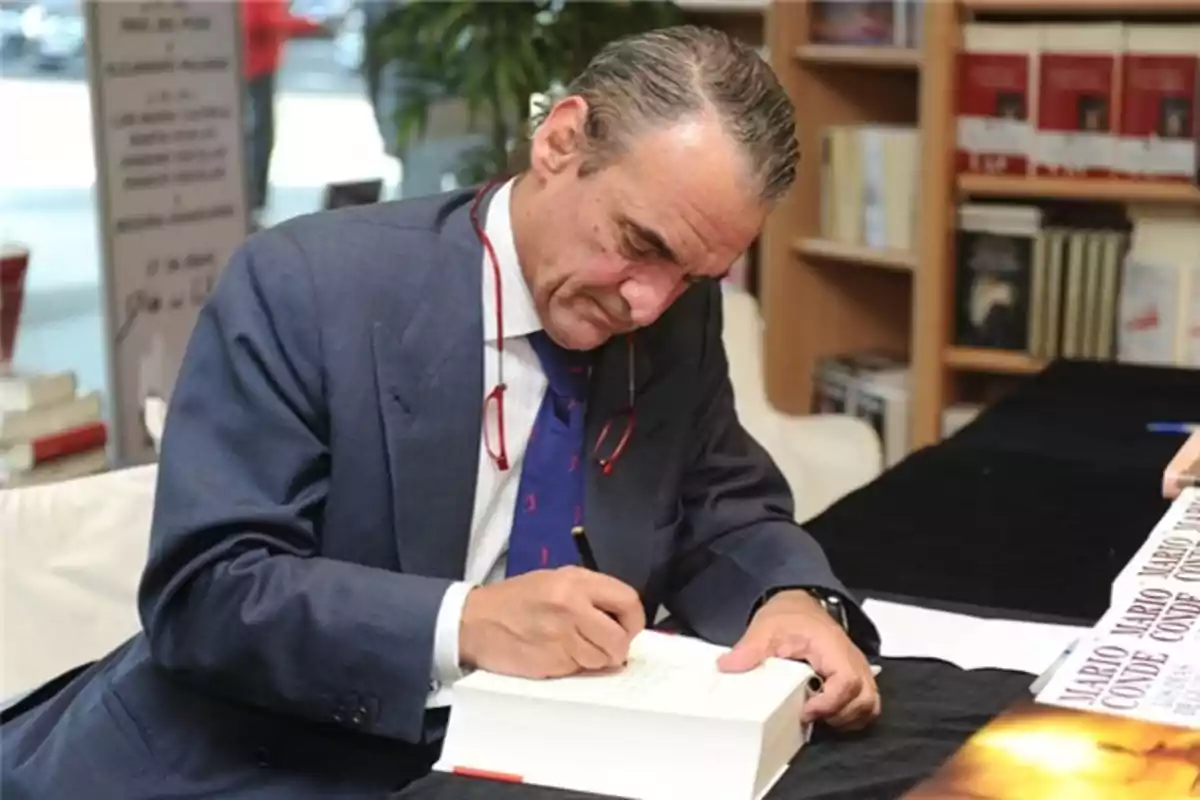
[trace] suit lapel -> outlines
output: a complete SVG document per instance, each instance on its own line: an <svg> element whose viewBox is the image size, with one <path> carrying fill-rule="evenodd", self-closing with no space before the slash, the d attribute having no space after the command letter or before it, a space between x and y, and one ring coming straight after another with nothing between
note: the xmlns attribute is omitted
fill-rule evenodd
<svg viewBox="0 0 1200 800"><path fill-rule="evenodd" d="M393 513L399 559L404 572L461 580L465 567L476 485L483 396L482 249L468 220L468 203L451 212L442 231L439 250L418 286L405 298L411 304L406 323L399 331L384 322L376 322L373 341L391 479Z"/></svg>
<svg viewBox="0 0 1200 800"><path fill-rule="evenodd" d="M625 337L615 338L599 350L591 383L584 446L588 467L585 495L585 525L600 569L636 588L644 587L652 566L654 506L664 452L652 442L664 425L670 412L669 400L661 390L668 388L669 371L655 367L649 345L649 338L642 331L637 335L634 351L636 393L634 407L635 426L626 449L606 475L591 454L606 424L612 421L605 443L608 452L620 437L624 418L621 414L628 405L629 354Z"/></svg>

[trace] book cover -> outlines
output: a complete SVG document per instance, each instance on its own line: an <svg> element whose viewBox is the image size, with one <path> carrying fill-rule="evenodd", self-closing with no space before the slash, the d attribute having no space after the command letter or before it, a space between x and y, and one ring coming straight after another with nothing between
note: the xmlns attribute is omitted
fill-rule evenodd
<svg viewBox="0 0 1200 800"><path fill-rule="evenodd" d="M903 45L903 20L897 20L894 0L813 0L810 13L810 40L815 43L853 45Z"/></svg>
<svg viewBox="0 0 1200 800"><path fill-rule="evenodd" d="M1200 26L1130 26L1127 32L1127 51L1122 64L1121 130L1117 153L1116 174L1124 178L1191 182L1197 170L1196 125L1197 72L1200 67Z"/></svg>
<svg viewBox="0 0 1200 800"><path fill-rule="evenodd" d="M963 49L957 54L956 73L956 171L960 173L1005 175L1025 175L1028 171L1033 130L1031 86L1036 56L1036 29L1029 26L1012 26L972 23L965 26Z"/></svg>
<svg viewBox="0 0 1200 800"><path fill-rule="evenodd" d="M1129 595L1144 585L1200 586L1200 490L1188 488L1182 491L1152 530L1146 540L1121 570L1113 582L1112 598L1114 606L1121 597Z"/></svg>
<svg viewBox="0 0 1200 800"><path fill-rule="evenodd" d="M939 770L903 796L903 800L1149 800L1178 800L1200 797L1200 731L1038 703L1024 698L975 733Z"/></svg>
<svg viewBox="0 0 1200 800"><path fill-rule="evenodd" d="M1043 176L1104 178L1113 174L1116 151L1115 101L1117 84L1117 64L1125 42L1121 24L1081 25L1047 25L1043 30L1043 47L1039 64L1038 110L1034 173Z"/></svg>
<svg viewBox="0 0 1200 800"><path fill-rule="evenodd" d="M1173 642L1163 642L1111 635L1098 635L1093 638L1079 643L1036 696L1037 703L1161 724L1200 729L1200 661L1193 647L1183 647Z"/></svg>
<svg viewBox="0 0 1200 800"><path fill-rule="evenodd" d="M1031 341L1031 292L1040 214L1036 208L969 205L961 207L956 238L955 312L955 343L960 346L992 348L1023 352L1028 352Z"/></svg>
<svg viewBox="0 0 1200 800"><path fill-rule="evenodd" d="M1114 603L1093 628L1094 633L1118 645L1132 648L1144 646L1172 648L1176 651L1190 653L1200 673L1200 580L1194 586L1181 583L1162 585L1148 584L1136 587L1129 593L1114 599Z"/></svg>

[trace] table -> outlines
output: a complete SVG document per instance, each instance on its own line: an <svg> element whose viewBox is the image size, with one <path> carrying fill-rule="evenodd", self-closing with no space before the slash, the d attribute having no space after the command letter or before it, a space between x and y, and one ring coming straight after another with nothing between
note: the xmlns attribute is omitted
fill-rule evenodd
<svg viewBox="0 0 1200 800"><path fill-rule="evenodd" d="M884 700L883 714L871 729L851 734L836 734L819 725L811 742L802 749L790 768L768 796L767 800L894 800L941 764L977 729L1028 691L1033 675L1001 670L966 671L933 659L882 659L878 681ZM488 781L434 773L393 796L395 800L599 800L596 795Z"/></svg>
<svg viewBox="0 0 1200 800"><path fill-rule="evenodd" d="M1061 360L1029 380L949 440L918 451L864 487L846 496L805 526L826 550L835 571L860 594L984 616L1089 625L1107 608L1110 583L1168 506L1159 493L1162 470L1182 439L1145 432L1147 421L1195 419L1200 403L1200 371ZM817 734L774 789L768 800L894 800L940 765L969 735L1028 691L1032 675L996 670L965 671L944 662L920 659L883 660L879 684L884 696L884 714L872 730L852 735ZM592 796L434 774L406 788L395 800L595 800Z"/></svg>

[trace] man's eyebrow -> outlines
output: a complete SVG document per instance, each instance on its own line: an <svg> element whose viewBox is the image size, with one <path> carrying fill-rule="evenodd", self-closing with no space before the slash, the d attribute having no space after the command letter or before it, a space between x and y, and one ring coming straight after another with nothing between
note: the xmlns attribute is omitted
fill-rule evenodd
<svg viewBox="0 0 1200 800"><path fill-rule="evenodd" d="M652 230L626 216L622 215L619 219L620 224L627 232L632 234L646 246L655 251L658 256L674 264L679 264L678 256L674 253L661 236Z"/></svg>

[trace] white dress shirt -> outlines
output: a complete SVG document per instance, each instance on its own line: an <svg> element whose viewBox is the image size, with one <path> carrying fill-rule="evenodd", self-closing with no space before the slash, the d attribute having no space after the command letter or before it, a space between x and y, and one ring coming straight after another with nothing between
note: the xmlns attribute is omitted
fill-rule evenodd
<svg viewBox="0 0 1200 800"><path fill-rule="evenodd" d="M503 352L498 347L494 271L485 247L483 255L482 305L484 337L484 385L486 394L498 383L498 359L503 357L505 382L504 423L510 467L506 472L498 469L489 452L481 429L475 500L463 582L453 583L443 598L436 625L431 693L427 705L433 707L450 703L449 685L462 676L459 655L459 630L462 611L469 589L504 577L508 545L516 504L522 463L529 435L548 383L534 350L525 337L542 327L518 261L511 224L510 203L512 180L497 189L487 209L484 229L492 245L499 266L504 329ZM495 443L498 422L493 403L489 405L483 422Z"/></svg>

